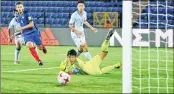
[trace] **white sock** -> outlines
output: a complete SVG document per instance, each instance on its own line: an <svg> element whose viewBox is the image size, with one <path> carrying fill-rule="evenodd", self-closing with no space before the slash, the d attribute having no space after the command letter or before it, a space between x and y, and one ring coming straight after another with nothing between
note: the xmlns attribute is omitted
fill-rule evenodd
<svg viewBox="0 0 174 94"><path fill-rule="evenodd" d="M83 52L78 50L77 50L77 56L81 56L79 55Z"/></svg>
<svg viewBox="0 0 174 94"><path fill-rule="evenodd" d="M91 56L89 52L87 51L84 52L85 57L89 60L91 60Z"/></svg>
<svg viewBox="0 0 174 94"><path fill-rule="evenodd" d="M18 61L20 51L21 50L17 49L15 51L15 61Z"/></svg>

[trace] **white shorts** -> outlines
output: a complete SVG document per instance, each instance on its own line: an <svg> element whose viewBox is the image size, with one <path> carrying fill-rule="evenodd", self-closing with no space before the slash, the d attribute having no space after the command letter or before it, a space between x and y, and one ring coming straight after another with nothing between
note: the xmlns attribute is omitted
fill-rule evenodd
<svg viewBox="0 0 174 94"><path fill-rule="evenodd" d="M85 35L79 36L77 35L73 32L71 32L71 36L77 47L80 48L80 44L81 45L84 43L86 43Z"/></svg>
<svg viewBox="0 0 174 94"><path fill-rule="evenodd" d="M17 44L17 42L22 43L20 44L25 44L24 37L22 36L15 36L15 44Z"/></svg>

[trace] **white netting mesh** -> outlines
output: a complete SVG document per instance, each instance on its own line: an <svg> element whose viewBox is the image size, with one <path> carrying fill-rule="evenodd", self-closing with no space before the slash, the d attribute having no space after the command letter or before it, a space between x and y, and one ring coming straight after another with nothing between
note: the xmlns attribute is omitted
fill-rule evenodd
<svg viewBox="0 0 174 94"><path fill-rule="evenodd" d="M174 82L173 75L173 62L173 42L169 37L173 36L174 22L174 14L173 16L174 10L174 5L173 0L169 0L163 1L165 0L156 1L156 0L149 2L151 1L144 1L139 0L138 2L132 2L133 7L136 8L133 6L138 6L137 9L142 12L133 11L133 17L138 16L138 20L133 20L134 25L135 29L136 27L141 33L142 29L147 29L150 31L145 35L141 34L141 36L145 36L141 39L149 43L149 46L144 47L140 45L140 46L132 48L133 57L132 58L132 78L133 82L132 86L133 92L144 93L172 93L174 89L173 86L173 80ZM160 33L161 35L160 37L164 37L160 40L160 45L157 45L157 40L155 40ZM167 34L165 35L167 36L163 35L162 34ZM169 35L172 34L171 36Z"/></svg>

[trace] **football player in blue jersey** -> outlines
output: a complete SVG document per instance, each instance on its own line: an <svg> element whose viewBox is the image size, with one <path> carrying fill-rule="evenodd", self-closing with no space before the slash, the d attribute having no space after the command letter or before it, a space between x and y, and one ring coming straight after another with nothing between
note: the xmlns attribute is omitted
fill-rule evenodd
<svg viewBox="0 0 174 94"><path fill-rule="evenodd" d="M43 63L38 55L38 54L35 49L35 45L34 44L36 44L36 46L46 54L47 52L47 51L43 44L42 44L40 32L35 25L35 23L33 21L31 16L28 12L24 11L24 6L23 2L20 1L16 3L16 9L18 13L18 22L19 22L21 27L17 28L16 30L23 33L21 34L24 36L24 40L32 55L36 60L39 64L41 67L43 64Z"/></svg>

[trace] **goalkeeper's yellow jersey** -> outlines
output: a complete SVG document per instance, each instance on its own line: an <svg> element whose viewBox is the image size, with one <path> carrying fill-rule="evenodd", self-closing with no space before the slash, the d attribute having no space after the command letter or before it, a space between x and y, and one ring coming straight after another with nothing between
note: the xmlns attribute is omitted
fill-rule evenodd
<svg viewBox="0 0 174 94"><path fill-rule="evenodd" d="M93 75L98 74L102 74L101 70L100 70L99 66L102 60L101 59L99 55L96 55L92 60L85 62L77 58L75 63L73 64L72 64L67 60L69 59L65 59L62 63L61 61L60 70L63 71L68 72L72 72L73 67L74 68L77 68L81 74L92 74Z"/></svg>
<svg viewBox="0 0 174 94"><path fill-rule="evenodd" d="M60 66L60 70L63 71L68 72L72 72L73 67L74 68L77 68L81 74L88 74L90 70L91 66L90 68L91 65L90 62L85 62L77 58L75 63L74 64L70 64L72 63L67 60L69 59L65 59L65 60L61 62Z"/></svg>

